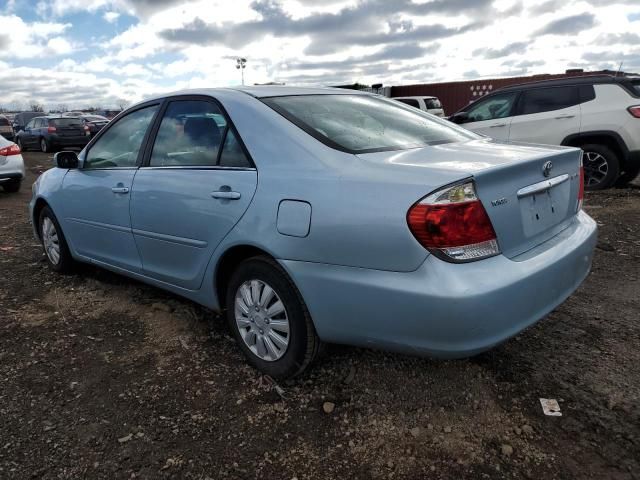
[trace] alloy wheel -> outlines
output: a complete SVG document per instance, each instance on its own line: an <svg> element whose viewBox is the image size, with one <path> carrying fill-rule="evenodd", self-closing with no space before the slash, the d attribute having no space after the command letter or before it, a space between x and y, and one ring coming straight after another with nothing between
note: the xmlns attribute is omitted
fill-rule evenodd
<svg viewBox="0 0 640 480"><path fill-rule="evenodd" d="M605 178L609 170L609 166L605 157L599 153L595 152L589 152L585 151L583 154L583 159L584 177L585 186L591 187L600 184Z"/></svg>
<svg viewBox="0 0 640 480"><path fill-rule="evenodd" d="M42 238L46 254L50 261L56 266L60 260L60 245L57 231L55 226L51 219L45 216L42 226Z"/></svg>
<svg viewBox="0 0 640 480"><path fill-rule="evenodd" d="M289 345L290 333L290 325L286 309L281 299L271 286L262 280L255 279L243 282L235 293L235 317L236 325L244 342L251 352L263 361L272 362L281 358L286 352Z"/></svg>

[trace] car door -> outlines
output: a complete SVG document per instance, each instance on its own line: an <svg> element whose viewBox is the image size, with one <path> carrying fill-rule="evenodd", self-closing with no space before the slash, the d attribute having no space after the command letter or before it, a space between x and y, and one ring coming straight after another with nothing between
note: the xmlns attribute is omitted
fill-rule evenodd
<svg viewBox="0 0 640 480"><path fill-rule="evenodd" d="M517 141L546 144L560 145L565 138L580 131L581 112L578 86L558 86L554 87L539 88L523 91L518 102L516 114L512 119L509 138L512 141Z"/></svg>
<svg viewBox="0 0 640 480"><path fill-rule="evenodd" d="M20 135L20 140L23 146L28 147L32 147L34 144L34 136L33 132L36 127L36 122L40 119L33 119L27 123L27 125L23 129Z"/></svg>
<svg viewBox="0 0 640 480"><path fill-rule="evenodd" d="M120 118L101 134L81 156L81 168L69 170L63 181L63 201L61 205L65 230L68 238L77 253L92 260L135 272L141 272L142 268L139 254L136 247L131 228L129 207L132 184L142 158L145 143L155 116L159 109L159 102L142 106Z"/></svg>
<svg viewBox="0 0 640 480"><path fill-rule="evenodd" d="M463 124L464 127L475 132L486 135L497 140L509 140L509 134L510 126L518 95L518 91L497 93L472 105L466 111L467 117Z"/></svg>
<svg viewBox="0 0 640 480"><path fill-rule="evenodd" d="M250 203L257 185L257 172L241 142L237 132L218 104L210 97L182 97L168 102L158 127L153 146L134 180L131 210L132 225L135 240L141 255L144 273L153 278L190 290L198 289L213 251L243 215Z"/></svg>

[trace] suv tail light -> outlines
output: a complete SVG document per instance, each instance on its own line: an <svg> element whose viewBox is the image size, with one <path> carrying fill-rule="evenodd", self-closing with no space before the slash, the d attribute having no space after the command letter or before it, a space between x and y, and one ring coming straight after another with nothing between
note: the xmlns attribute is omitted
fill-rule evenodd
<svg viewBox="0 0 640 480"><path fill-rule="evenodd" d="M464 183L444 188L427 196L412 206L407 213L407 220L409 228L414 236L421 245L444 260L455 262L465 262L494 256L500 253L494 229L488 216L482 204L476 195L473 181L468 181Z"/></svg>
<svg viewBox="0 0 640 480"><path fill-rule="evenodd" d="M57 131L55 130L57 130L55 126L49 126L47 130L48 132L49 133L53 133Z"/></svg>
<svg viewBox="0 0 640 480"><path fill-rule="evenodd" d="M21 153L21 151L18 145L14 144L13 144L6 147L0 149L0 156L8 156L17 155Z"/></svg>
<svg viewBox="0 0 640 480"><path fill-rule="evenodd" d="M636 118L640 118L640 105L636 105L638 106L632 106L628 108L629 113Z"/></svg>

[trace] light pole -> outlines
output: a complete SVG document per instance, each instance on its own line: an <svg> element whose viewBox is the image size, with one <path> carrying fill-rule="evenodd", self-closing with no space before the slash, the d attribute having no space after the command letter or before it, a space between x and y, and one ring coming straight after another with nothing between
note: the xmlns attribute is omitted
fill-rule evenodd
<svg viewBox="0 0 640 480"><path fill-rule="evenodd" d="M247 62L246 58L240 57L239 56L236 60L236 68L241 70L242 81L242 85L244 85L244 70L246 66L246 62Z"/></svg>

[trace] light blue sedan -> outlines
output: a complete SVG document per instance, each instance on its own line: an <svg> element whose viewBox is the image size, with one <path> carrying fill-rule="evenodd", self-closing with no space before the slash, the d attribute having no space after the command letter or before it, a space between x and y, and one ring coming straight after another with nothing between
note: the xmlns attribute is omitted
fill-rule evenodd
<svg viewBox="0 0 640 480"><path fill-rule="evenodd" d="M42 242L52 270L69 271L74 261L91 263L179 294L211 309L223 311L240 348L253 366L279 379L301 373L314 358L324 341L448 358L473 355L498 344L536 322L565 300L588 275L596 240L596 223L581 209L583 192L580 149L499 143L460 128L444 120L378 96L345 90L275 87L185 91L146 101L123 112L98 134L79 155L63 151L55 157L56 165L35 182L30 210L35 233Z"/></svg>

